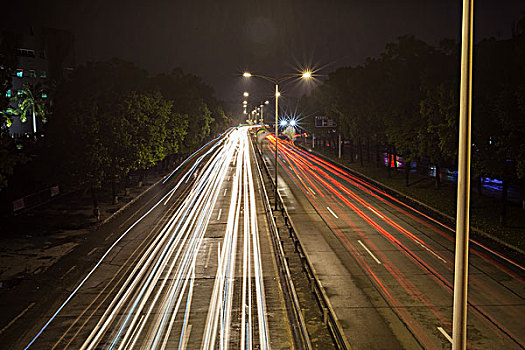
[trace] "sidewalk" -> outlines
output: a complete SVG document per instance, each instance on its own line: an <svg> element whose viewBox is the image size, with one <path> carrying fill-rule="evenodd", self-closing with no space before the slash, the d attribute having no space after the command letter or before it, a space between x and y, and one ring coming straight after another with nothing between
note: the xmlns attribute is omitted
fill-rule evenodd
<svg viewBox="0 0 525 350"><path fill-rule="evenodd" d="M143 182L143 186L139 188L137 181L133 181L129 190L129 194L124 196L121 190L118 205L112 205L111 188L107 186L100 190L99 195L100 220L97 222L93 215L93 208L92 199L89 191L77 190L64 195L41 206L4 220L0 229L0 291L12 288L25 278L31 278L45 271L87 238L90 231L113 218L119 211L136 200L166 175L152 170Z"/></svg>

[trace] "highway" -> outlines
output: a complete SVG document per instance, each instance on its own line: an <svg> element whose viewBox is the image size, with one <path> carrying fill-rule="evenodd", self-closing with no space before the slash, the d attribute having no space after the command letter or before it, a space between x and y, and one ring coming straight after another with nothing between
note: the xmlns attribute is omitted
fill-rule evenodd
<svg viewBox="0 0 525 350"><path fill-rule="evenodd" d="M304 250L309 254L353 349L383 349L405 348L444 349L450 348L454 262L454 229L414 209L346 170L324 159L297 147L287 141L279 140L279 192L298 231L298 235ZM524 267L472 240L469 274L468 347L474 349L523 349L525 345L525 271ZM263 146L264 160L273 177L275 138L270 134Z"/></svg>
<svg viewBox="0 0 525 350"><path fill-rule="evenodd" d="M48 306L39 317L26 321L26 333L17 340L20 348L43 349L198 349L256 349L287 348L293 345L292 336L267 225L254 167L253 148L249 139L248 128L231 129L220 138L208 144L164 180L163 191L145 205L142 212L132 215L121 224L112 244L75 284Z"/></svg>

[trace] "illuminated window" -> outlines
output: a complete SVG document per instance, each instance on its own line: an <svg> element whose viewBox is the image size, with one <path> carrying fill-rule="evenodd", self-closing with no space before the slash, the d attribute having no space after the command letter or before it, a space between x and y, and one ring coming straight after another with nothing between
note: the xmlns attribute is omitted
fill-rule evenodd
<svg viewBox="0 0 525 350"><path fill-rule="evenodd" d="M47 72L45 71L41 71L40 78L47 78Z"/></svg>
<svg viewBox="0 0 525 350"><path fill-rule="evenodd" d="M21 78L22 76L23 78L23 70L21 69L17 69L16 74L16 76Z"/></svg>
<svg viewBox="0 0 525 350"><path fill-rule="evenodd" d="M34 78L36 78L36 72L34 70L30 70L29 73L29 77Z"/></svg>
<svg viewBox="0 0 525 350"><path fill-rule="evenodd" d="M12 97L12 90L10 89L6 91L6 97L8 98Z"/></svg>

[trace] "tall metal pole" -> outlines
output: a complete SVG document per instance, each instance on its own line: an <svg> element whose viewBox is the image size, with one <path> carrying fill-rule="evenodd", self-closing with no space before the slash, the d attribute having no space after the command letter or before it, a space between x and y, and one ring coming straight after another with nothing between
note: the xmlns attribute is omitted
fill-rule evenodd
<svg viewBox="0 0 525 350"><path fill-rule="evenodd" d="M458 158L458 182L457 205L456 232L455 268L454 287L453 322L452 350L466 350L467 300L468 271L469 229L470 176L471 142L472 81L473 32L473 6L474 0L463 0L462 39L460 97L459 141Z"/></svg>
<svg viewBox="0 0 525 350"><path fill-rule="evenodd" d="M276 140L275 145L275 163L274 167L275 171L275 210L278 210L278 193L277 189L278 177L278 139L279 141L278 134L278 101L279 95L278 84L275 84L275 136Z"/></svg>
<svg viewBox="0 0 525 350"><path fill-rule="evenodd" d="M261 103L260 110L261 110L260 123L262 125L264 124L263 115L263 106Z"/></svg>
<svg viewBox="0 0 525 350"><path fill-rule="evenodd" d="M339 132L338 139L338 157L340 160L341 156L341 135Z"/></svg>

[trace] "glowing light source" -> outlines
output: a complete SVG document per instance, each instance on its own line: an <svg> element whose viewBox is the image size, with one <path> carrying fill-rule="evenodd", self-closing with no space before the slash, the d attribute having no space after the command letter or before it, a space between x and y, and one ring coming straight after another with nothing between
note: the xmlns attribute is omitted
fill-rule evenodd
<svg viewBox="0 0 525 350"><path fill-rule="evenodd" d="M289 123L291 126L295 126L296 125L296 121L293 119L292 120L291 119Z"/></svg>
<svg viewBox="0 0 525 350"><path fill-rule="evenodd" d="M243 95L243 96L248 97L249 95L249 93L248 92L244 92Z"/></svg>
<svg viewBox="0 0 525 350"><path fill-rule="evenodd" d="M243 75L243 77L247 77L247 78L252 76L252 74L248 72L244 72Z"/></svg>
<svg viewBox="0 0 525 350"><path fill-rule="evenodd" d="M280 125L284 127L285 126L289 123L285 120L281 120Z"/></svg>
<svg viewBox="0 0 525 350"><path fill-rule="evenodd" d="M277 97L281 96L280 95L280 92L276 92L275 95Z"/></svg>
<svg viewBox="0 0 525 350"><path fill-rule="evenodd" d="M269 101L267 100L263 103L265 104L269 104Z"/></svg>
<svg viewBox="0 0 525 350"><path fill-rule="evenodd" d="M302 79L303 78L307 79L312 77L311 71L307 70L309 71L305 71L302 75Z"/></svg>

